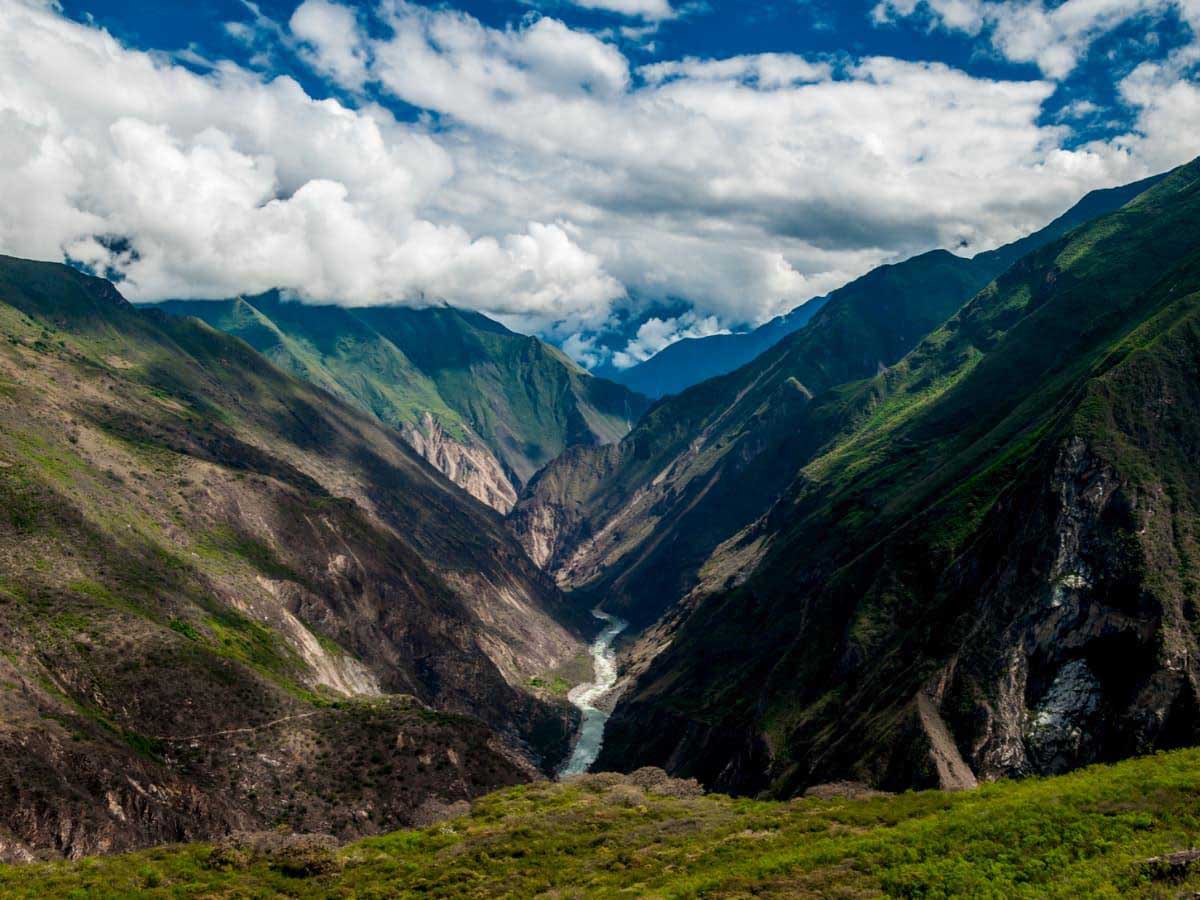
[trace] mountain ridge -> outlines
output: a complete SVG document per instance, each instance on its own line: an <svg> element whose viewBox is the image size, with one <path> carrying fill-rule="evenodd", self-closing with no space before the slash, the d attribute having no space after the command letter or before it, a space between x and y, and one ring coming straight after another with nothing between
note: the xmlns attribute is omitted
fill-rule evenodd
<svg viewBox="0 0 1200 900"><path fill-rule="evenodd" d="M533 337L518 334L479 313L443 306L416 308L397 306L349 307L303 304L273 292L256 297L219 301L167 301L153 306L175 315L194 316L244 340L285 369L362 408L401 433L429 462L479 499L503 513L511 509L518 492L533 474L570 445L609 443L625 435L648 401L614 384L590 376L558 350Z"/></svg>
<svg viewBox="0 0 1200 900"><path fill-rule="evenodd" d="M649 624L697 585L703 565L713 550L759 516L793 476L789 456L811 452L811 434L796 433L791 419L818 393L874 375L894 364L996 276L1008 257L998 250L981 262L937 250L876 269L833 293L809 323L741 369L657 402L623 442L598 450L572 450L537 475L510 516L510 523L535 561L549 569L563 587L582 594L584 604L603 596L613 610L641 627ZM1158 176L1122 188L1090 194L1040 233L1021 240L1023 249L1053 242L1084 214L1128 201L1159 181Z"/></svg>
<svg viewBox="0 0 1200 900"><path fill-rule="evenodd" d="M668 768L740 790L770 789L786 796L816 781L846 776L893 787L947 783L950 762L984 778L1053 772L1196 740L1198 687L1189 676L1198 647L1191 629L1197 486L1185 463L1200 445L1194 424L1200 403L1195 387L1200 259L1195 225L1200 182L1200 162L1181 168L1134 200L1025 257L888 372L818 397L803 412L822 431L789 489L770 512L717 553L737 574L694 599L665 647L618 705L600 763L618 767L669 760ZM748 565L737 565L737 553L752 543L759 548Z"/></svg>
<svg viewBox="0 0 1200 900"><path fill-rule="evenodd" d="M707 379L729 373L746 364L791 334L803 328L829 299L827 295L810 300L786 314L748 332L687 339L668 346L651 358L628 369L611 371L609 377L654 399L678 393ZM968 258L980 266L984 274L997 275L1028 252L1095 216L1122 204L1157 183L1163 176L1157 175L1126 185L1091 192L1066 212L1035 233L991 251L985 251Z"/></svg>

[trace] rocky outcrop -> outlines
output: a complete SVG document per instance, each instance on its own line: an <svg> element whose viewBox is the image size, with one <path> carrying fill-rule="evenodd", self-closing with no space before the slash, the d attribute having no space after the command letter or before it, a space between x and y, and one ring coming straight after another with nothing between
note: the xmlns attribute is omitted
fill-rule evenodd
<svg viewBox="0 0 1200 900"><path fill-rule="evenodd" d="M470 444L454 440L442 426L429 412L424 412L419 426L407 426L401 432L407 442L425 459L439 471L474 497L502 514L507 514L517 501L517 491L494 454L477 439Z"/></svg>

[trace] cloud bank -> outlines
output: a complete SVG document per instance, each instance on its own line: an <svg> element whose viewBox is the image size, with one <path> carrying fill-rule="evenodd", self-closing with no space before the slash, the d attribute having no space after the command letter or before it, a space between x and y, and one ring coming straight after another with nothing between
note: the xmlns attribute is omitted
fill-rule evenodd
<svg viewBox="0 0 1200 900"><path fill-rule="evenodd" d="M1069 119L1042 120L1055 77L1129 7L1195 15L1194 2L1071 0L1057 7L976 0L888 0L875 9L878 20L924 14L941 26L984 36L1005 54L1038 62L1046 77L1022 82L978 78L945 65L880 57L814 59L788 54L669 60L638 67L612 41L546 16L495 29L453 9L386 0L371 8L307 0L284 22L239 24L247 42L270 42L337 86L345 101L312 98L296 81L220 61L199 74L178 60L124 46L109 34L30 0L0 0L0 252L47 259L71 258L118 277L132 299L229 296L280 287L312 301L358 304L447 300L562 339L585 362L616 301L630 292L647 302L682 297L696 306L691 319L647 322L620 359L633 363L681 336L764 321L881 263L934 247L985 249L1039 227L1089 189L1127 181L1190 159L1200 114L1190 49L1135 69L1117 88L1136 116L1136 128L1112 141L1070 147ZM676 11L664 0L599 0L589 3L650 21ZM404 121L388 110L406 105L424 113Z"/></svg>

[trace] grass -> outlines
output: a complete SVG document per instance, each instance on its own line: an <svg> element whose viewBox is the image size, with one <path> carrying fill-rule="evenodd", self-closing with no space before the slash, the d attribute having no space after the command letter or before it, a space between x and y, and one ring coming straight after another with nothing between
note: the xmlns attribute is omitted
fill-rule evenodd
<svg viewBox="0 0 1200 900"><path fill-rule="evenodd" d="M556 676L549 678L545 678L536 676L529 679L529 685L536 690L543 690L557 696L566 696L575 685L560 676Z"/></svg>
<svg viewBox="0 0 1200 900"><path fill-rule="evenodd" d="M1200 750L1192 749L1082 770L1063 777L991 784L971 793L918 792L866 800L801 800L783 804L718 796L683 799L655 795L602 776L567 785L535 784L493 794L476 802L469 816L423 830L399 832L354 843L340 850L341 872L307 879L287 877L264 860L231 870L210 867L208 846L192 845L75 862L0 868L0 895L8 897L268 897L484 897L737 896L1062 897L1173 896L1200 885L1200 873L1173 883L1155 883L1139 864L1147 858L1194 846L1200 833Z"/></svg>

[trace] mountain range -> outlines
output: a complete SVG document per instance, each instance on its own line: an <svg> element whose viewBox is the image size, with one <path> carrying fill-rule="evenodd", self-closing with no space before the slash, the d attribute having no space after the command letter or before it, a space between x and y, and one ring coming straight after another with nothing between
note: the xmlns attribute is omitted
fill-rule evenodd
<svg viewBox="0 0 1200 900"><path fill-rule="evenodd" d="M627 773L477 804L476 837L530 829L521 816L563 815L564 842L639 820L649 847L702 789L787 799L815 790L961 789L999 778L1049 774L1200 741L1199 569L1200 565L1200 160L1155 179L1090 195L1040 233L969 260L941 249L878 269L754 333L685 343L626 380L660 400L587 374L556 349L477 314L446 307L339 307L304 304L278 294L133 307L113 284L63 265L0 258L0 862L78 856L282 827L347 840L446 820L489 791L552 777L571 749L581 718L567 691L597 674L586 648L598 630L593 608L629 622L597 768ZM606 790L602 826L573 814Z"/></svg>
<svg viewBox="0 0 1200 900"><path fill-rule="evenodd" d="M647 360L626 369L605 368L606 376L640 393L655 399L680 392L703 381L729 373L747 364L789 335L803 328L829 300L829 296L812 299L784 315L775 318L751 331L684 339L669 345ZM1152 185L1156 179L1149 178L1127 186L1093 192L1045 228L1032 235L995 250L980 253L973 259L976 276L986 282L1024 255L1074 227L1121 204Z"/></svg>
<svg viewBox="0 0 1200 900"><path fill-rule="evenodd" d="M537 677L574 662L582 650L582 620L509 535L499 515L448 481L377 418L281 370L243 342L195 320L132 307L110 283L61 266L0 257L0 626L0 857L20 860L46 850L73 856L280 824L348 836L419 821L430 810L551 771L565 753L577 715L563 698L535 687Z"/></svg>
<svg viewBox="0 0 1200 900"><path fill-rule="evenodd" d="M827 298L814 298L785 315L777 317L750 332L712 335L700 338L685 338L669 345L647 360L623 370L614 368L608 373L611 379L649 397L656 399L679 392L704 380L726 374L748 363L787 336L805 326L825 303Z"/></svg>
<svg viewBox="0 0 1200 900"><path fill-rule="evenodd" d="M611 720L598 766L625 770L650 763L724 790L791 795L816 783L848 778L884 787L973 786L979 779L1052 772L1197 740L1194 622L1197 420L1195 328L1200 162L1159 180L1087 199L1063 224L998 253L969 261L938 252L874 272L833 295L808 325L744 368L656 405L624 441L606 449L569 452L535 478L513 521L534 558L548 567L563 586L641 625L643 637L627 657L626 688ZM1002 269L993 281L980 265Z"/></svg>

